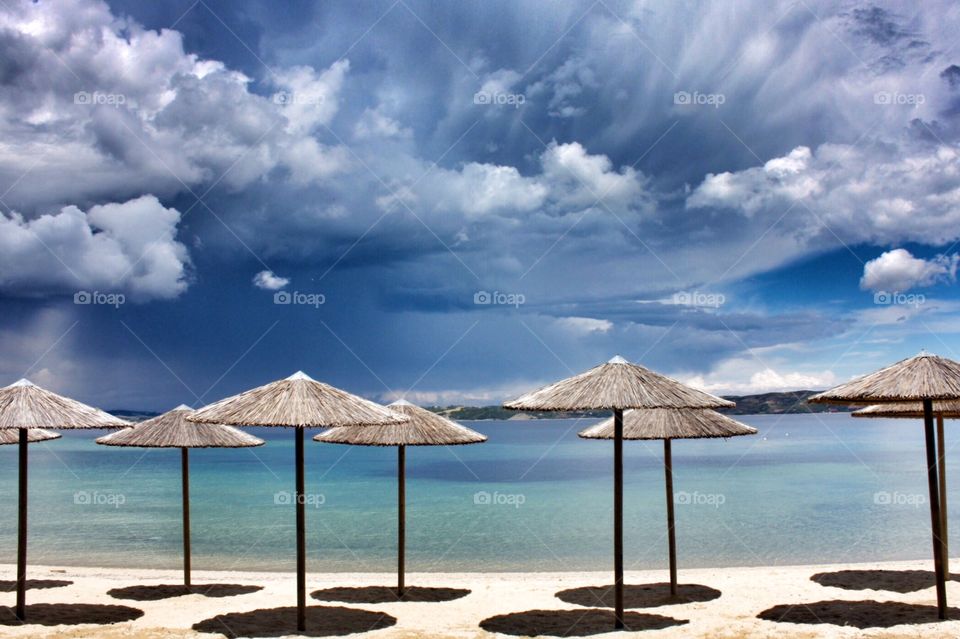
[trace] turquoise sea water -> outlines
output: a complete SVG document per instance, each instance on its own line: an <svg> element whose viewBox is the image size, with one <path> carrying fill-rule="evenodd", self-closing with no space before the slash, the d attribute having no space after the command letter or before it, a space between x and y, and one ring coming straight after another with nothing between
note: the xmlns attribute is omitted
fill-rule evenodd
<svg viewBox="0 0 960 639"><path fill-rule="evenodd" d="M673 446L680 567L787 564L928 558L931 554L922 427L918 421L855 420L844 414L742 417L761 434L727 440L676 441ZM597 420L472 422L468 425L490 436L486 444L445 448L410 448L407 455L407 558L409 571L607 570L611 562L612 500L611 443L579 440L575 433ZM159 567L179 568L181 543L179 451L109 448L93 444L94 431L65 431L63 439L30 446L30 563L35 564ZM284 429L249 429L269 443L254 450L193 450L191 460L194 569L292 570L294 554L294 510L289 498L293 483L293 431ZM395 560L396 450L323 444L307 441L308 558L310 571L390 571ZM628 570L666 566L665 505L661 442L625 443L625 555ZM14 562L16 542L16 445L0 447L0 562ZM948 482L959 489L955 445L960 441L947 423ZM952 530L960 531L960 514L951 517Z"/></svg>

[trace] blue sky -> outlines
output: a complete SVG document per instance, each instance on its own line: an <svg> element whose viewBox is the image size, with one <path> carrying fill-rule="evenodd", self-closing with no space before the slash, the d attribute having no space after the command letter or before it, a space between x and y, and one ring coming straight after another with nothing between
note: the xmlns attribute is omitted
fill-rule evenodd
<svg viewBox="0 0 960 639"><path fill-rule="evenodd" d="M956 39L960 10L953 3L747 2L331 2L11 2L0 5L0 372L5 381L21 377L107 407L167 408L183 403L197 405L300 370L376 400L403 397L421 403L492 403L620 355L713 392L735 394L827 386L925 349L960 359L956 274L960 233L960 56Z"/></svg>

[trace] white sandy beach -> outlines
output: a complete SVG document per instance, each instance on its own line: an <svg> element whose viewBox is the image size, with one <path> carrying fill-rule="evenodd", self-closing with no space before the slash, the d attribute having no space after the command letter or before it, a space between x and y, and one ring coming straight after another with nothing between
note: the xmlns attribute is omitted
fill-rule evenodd
<svg viewBox="0 0 960 639"><path fill-rule="evenodd" d="M909 605L935 606L933 586L909 592L845 588L822 585L811 580L812 574L851 570L930 571L929 560L872 564L681 570L679 583L705 585L723 594L709 601L631 610L644 616L632 621L645 629L641 635L666 638L813 637L960 637L960 610L954 611L957 620L931 624L936 612L910 609ZM609 571L581 573L432 573L408 575L408 586L428 586L470 590L466 597L440 602L342 603L309 601L309 605L339 607L391 615L396 621L345 611L324 611L328 619L348 615L336 634L363 632L370 638L465 637L511 636L482 629L481 622L497 616L534 611L557 612L508 617L484 623L489 628L515 634L523 621L541 625L544 619L557 619L555 635L579 636L596 633L588 608L559 600L554 594L564 589L609 584ZM179 570L110 569L32 566L30 579L71 581L69 586L28 590L28 604L88 604L129 607L144 613L139 618L110 625L54 625L0 626L0 636L41 638L54 637L217 637L231 631L244 635L244 622L209 623L210 632L193 631L193 625L220 615L294 605L294 574L194 571L194 584L235 584L264 587L260 591L228 597L210 597L194 594L153 601L120 600L107 594L110 589L178 583ZM394 582L391 573L351 574L308 574L308 592L331 587L389 586ZM627 585L662 582L666 576L664 571L627 572ZM853 613L834 604L811 609L801 605L829 601L872 601ZM285 636L268 617L257 621L266 628L252 631L253 636ZM776 606L786 606L766 615L776 620L805 615L816 624L758 619L760 613ZM950 601L960 605L960 582L948 583ZM839 576L840 585L862 586L862 579ZM844 620L855 625L865 620L882 627L841 627ZM4 605L13 605L14 593L2 593ZM898 577L893 581L901 591L912 587ZM13 576L15 567L3 564L2 575ZM926 582L923 575L913 575L920 585ZM898 602L908 607L894 609Z"/></svg>

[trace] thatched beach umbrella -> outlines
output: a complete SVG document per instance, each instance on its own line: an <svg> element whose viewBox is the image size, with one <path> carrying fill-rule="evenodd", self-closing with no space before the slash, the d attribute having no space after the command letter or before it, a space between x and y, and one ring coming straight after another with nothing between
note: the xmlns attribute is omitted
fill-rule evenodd
<svg viewBox="0 0 960 639"><path fill-rule="evenodd" d="M946 619L947 605L940 508L940 490L938 477L933 405L935 401L950 400L960 400L960 363L923 352L918 355L901 361L870 374L858 378L812 397L808 401L817 403L866 404L908 402L922 404L926 445L928 488L930 499L931 523L939 619Z"/></svg>
<svg viewBox="0 0 960 639"><path fill-rule="evenodd" d="M405 463L407 446L435 446L464 445L484 442L488 437L404 400L399 400L388 405L389 409L408 418L407 422L395 425L336 428L313 437L315 441L330 443L370 446L396 446L398 451L398 596L403 597L405 588Z"/></svg>
<svg viewBox="0 0 960 639"><path fill-rule="evenodd" d="M98 444L111 446L155 448L179 448L181 453L182 511L183 539L183 561L184 587L189 591L191 584L190 517L189 494L189 448L237 448L262 446L264 441L231 427L217 424L193 423L185 419L195 410L185 405L180 405L172 410L128 428L97 439Z"/></svg>
<svg viewBox="0 0 960 639"><path fill-rule="evenodd" d="M614 416L614 543L615 628L623 628L623 471L622 465L623 411L629 409L675 408L717 408L734 406L732 402L692 388L617 356L608 362L582 373L532 392L504 404L504 408L520 410L558 411L613 410Z"/></svg>
<svg viewBox="0 0 960 639"><path fill-rule="evenodd" d="M0 430L19 430L19 504L17 591L15 615L21 621L25 620L28 494L28 460L27 449L31 430L40 428L59 429L97 429L130 426L128 422L97 409L38 387L28 380L22 379L0 390Z"/></svg>
<svg viewBox="0 0 960 639"><path fill-rule="evenodd" d="M27 431L27 439L28 443L33 443L58 439L62 435L43 429L31 429ZM19 433L12 430L0 430L0 445L11 445L19 443Z"/></svg>
<svg viewBox="0 0 960 639"><path fill-rule="evenodd" d="M663 440L667 514L670 584L671 595L677 596L677 569L671 440L678 439L722 438L756 434L756 429L712 410L706 409L648 409L644 410L628 410L623 417L623 440ZM614 418L599 423L580 432L579 437L587 439L613 439L615 435Z"/></svg>
<svg viewBox="0 0 960 639"><path fill-rule="evenodd" d="M346 426L376 426L403 422L407 419L382 406L313 379L302 372L298 372L285 379L276 381L221 400L198 410L187 418L190 422L222 424L238 426L288 427L295 429L295 455L296 477L295 489L297 541L297 629L305 631L306 583L305 509L304 498L304 429Z"/></svg>
<svg viewBox="0 0 960 639"><path fill-rule="evenodd" d="M944 574L948 579L950 574L949 559L948 498L946 484L944 418L960 418L960 401L941 401L933 403L933 412L937 419L938 483L940 498L940 516L943 550L943 556ZM865 418L922 418L924 414L922 403L905 403L897 403L877 404L852 412L852 417Z"/></svg>

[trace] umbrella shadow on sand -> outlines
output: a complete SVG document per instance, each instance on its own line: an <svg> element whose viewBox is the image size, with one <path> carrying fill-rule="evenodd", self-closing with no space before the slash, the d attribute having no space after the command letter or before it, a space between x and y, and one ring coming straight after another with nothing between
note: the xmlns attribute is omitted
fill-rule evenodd
<svg viewBox="0 0 960 639"><path fill-rule="evenodd" d="M910 604L898 602L860 601L831 600L804 604L778 605L768 609L757 615L759 619L776 622L796 624L820 624L853 627L861 629L876 628L888 628L903 624L916 624L939 623L937 606L930 605ZM948 608L949 617L956 619L960 613L960 609Z"/></svg>
<svg viewBox="0 0 960 639"><path fill-rule="evenodd" d="M675 596L671 594L669 582L624 586L624 608L648 608L697 602L705 602L719 598L721 594L720 590L697 584L678 584L677 588L678 592ZM615 591L613 585L589 586L570 589L558 592L554 595L564 602L587 607L614 607Z"/></svg>
<svg viewBox="0 0 960 639"><path fill-rule="evenodd" d="M139 601L155 601L189 595L199 595L212 598L221 598L230 597L253 593L262 590L262 586L234 584L208 584L194 585L188 588L181 584L159 584L155 585L137 585L109 590L107 594L116 599Z"/></svg>
<svg viewBox="0 0 960 639"><path fill-rule="evenodd" d="M454 588L409 586L405 588L403 594L399 594L396 587L378 586L366 587L335 587L315 591L310 594L312 598L322 601L332 601L348 603L362 603L371 604L405 602L428 602L433 603L451 601L462 598L470 594L471 590Z"/></svg>
<svg viewBox="0 0 960 639"><path fill-rule="evenodd" d="M888 591L900 593L910 593L934 587L936 582L934 572L922 570L843 570L834 572L818 573L811 576L811 580L825 587L832 587L848 590L869 590ZM960 581L960 575L947 576L949 580Z"/></svg>
<svg viewBox="0 0 960 639"><path fill-rule="evenodd" d="M48 589L66 587L72 585L73 581L61 580L50 580L28 579L26 582L26 589L31 590ZM13 580L0 580L0 592L15 592L17 587L17 582Z"/></svg>
<svg viewBox="0 0 960 639"><path fill-rule="evenodd" d="M314 637L341 636L356 633L362 633L395 626L397 619L385 613L344 607L310 606L305 608L306 630L297 630L297 608L293 606L268 609L260 609L248 612L223 614L194 624L193 629L199 632L219 634L229 638L240 637L282 637L292 635Z"/></svg>
<svg viewBox="0 0 960 639"><path fill-rule="evenodd" d="M79 604L75 603L49 604L40 603L27 605L25 610L26 616L26 624L15 617L13 607L0 607L0 625L7 626L32 625L54 626L59 625L99 624L112 624L135 620L143 616L143 611L132 607L117 605Z"/></svg>
<svg viewBox="0 0 960 639"><path fill-rule="evenodd" d="M533 610L494 616L480 622L480 627L489 632L518 636L534 636L579 637L610 633L614 623L615 617L613 610L593 609L582 609L578 610ZM687 621L659 615L633 612L626 612L623 618L626 631L658 630L690 623Z"/></svg>

